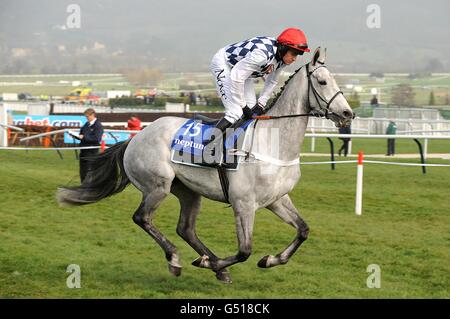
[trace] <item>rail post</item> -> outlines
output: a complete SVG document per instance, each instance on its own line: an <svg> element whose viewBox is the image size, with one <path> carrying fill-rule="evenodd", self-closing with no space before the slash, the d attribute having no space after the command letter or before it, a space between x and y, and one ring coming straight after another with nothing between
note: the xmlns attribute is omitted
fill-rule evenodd
<svg viewBox="0 0 450 319"><path fill-rule="evenodd" d="M355 211L356 215L360 216L362 213L362 201L363 181L363 153L361 150L358 154L357 172L356 191L356 196Z"/></svg>

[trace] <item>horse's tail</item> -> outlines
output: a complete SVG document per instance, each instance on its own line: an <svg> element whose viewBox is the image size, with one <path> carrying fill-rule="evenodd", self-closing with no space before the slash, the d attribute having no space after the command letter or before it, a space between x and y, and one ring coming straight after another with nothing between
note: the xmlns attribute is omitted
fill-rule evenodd
<svg viewBox="0 0 450 319"><path fill-rule="evenodd" d="M128 141L118 143L101 153L85 158L89 163L89 170L84 180L80 186L74 187L64 187L58 188L56 196L60 205L83 205L97 202L104 198L120 192L130 183L130 181L124 169L123 159L125 151L128 145Z"/></svg>

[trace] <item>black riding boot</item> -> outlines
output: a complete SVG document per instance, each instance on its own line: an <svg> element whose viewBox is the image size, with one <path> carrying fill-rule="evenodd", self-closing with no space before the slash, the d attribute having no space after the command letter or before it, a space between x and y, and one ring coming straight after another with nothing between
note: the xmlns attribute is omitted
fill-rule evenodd
<svg viewBox="0 0 450 319"><path fill-rule="evenodd" d="M222 140L222 136L223 136L227 128L228 128L233 124L224 118L222 118L216 125L209 140L205 143L204 154L211 158L215 156L214 152L217 147L217 142ZM217 129L220 130L221 134L217 133ZM216 133L216 135L213 134Z"/></svg>

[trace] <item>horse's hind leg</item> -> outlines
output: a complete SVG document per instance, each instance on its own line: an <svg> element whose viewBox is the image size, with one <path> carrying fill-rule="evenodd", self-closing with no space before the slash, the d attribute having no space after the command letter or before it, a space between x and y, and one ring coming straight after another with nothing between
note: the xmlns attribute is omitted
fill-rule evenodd
<svg viewBox="0 0 450 319"><path fill-rule="evenodd" d="M258 267L265 268L276 266L282 264L286 264L291 256L293 255L302 243L308 238L309 229L306 223L299 215L289 196L285 195L277 201L266 207L273 212L284 221L296 228L297 234L295 238L288 247L276 256L264 256L258 263Z"/></svg>
<svg viewBox="0 0 450 319"><path fill-rule="evenodd" d="M255 212L253 202L249 201L244 202L242 201L237 201L236 205L233 206L235 217L237 237L238 237L238 254L224 258L211 263L212 269L219 270L223 269L237 263L243 262L247 260L251 254L252 250L252 237L254 224Z"/></svg>
<svg viewBox="0 0 450 319"><path fill-rule="evenodd" d="M196 224L196 220L200 211L201 203L201 196L188 188L178 180L174 180L171 187L171 192L179 199L181 208L180 211L180 215L177 228L177 234L181 237L202 257L193 262L193 265L204 268L211 268L210 261L215 261L219 258L215 254L202 243L198 237L195 230ZM226 269L222 269L216 272L216 276L218 279L227 283L231 283L231 278L229 273Z"/></svg>
<svg viewBox="0 0 450 319"><path fill-rule="evenodd" d="M152 221L154 217L156 210L169 191L165 187L157 186L152 192L144 195L141 205L133 215L133 221L151 236L161 247L164 250L166 258L168 260L169 272L178 277L181 273L181 266L175 245L172 243L154 226Z"/></svg>

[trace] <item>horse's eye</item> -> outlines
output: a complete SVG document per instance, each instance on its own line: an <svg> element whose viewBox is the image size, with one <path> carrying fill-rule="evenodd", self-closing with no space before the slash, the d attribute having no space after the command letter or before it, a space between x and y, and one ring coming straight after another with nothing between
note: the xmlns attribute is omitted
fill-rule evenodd
<svg viewBox="0 0 450 319"><path fill-rule="evenodd" d="M321 85L327 85L327 82L324 80L320 80L317 82Z"/></svg>

